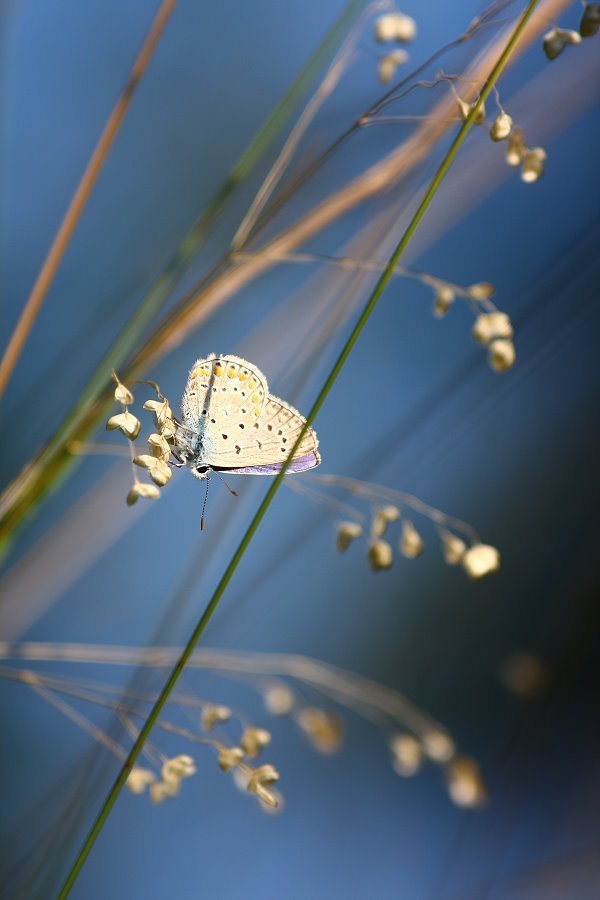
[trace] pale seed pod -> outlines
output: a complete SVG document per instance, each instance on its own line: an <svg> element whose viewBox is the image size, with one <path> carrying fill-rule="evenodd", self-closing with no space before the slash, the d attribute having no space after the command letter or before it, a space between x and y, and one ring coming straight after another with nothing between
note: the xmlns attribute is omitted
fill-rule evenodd
<svg viewBox="0 0 600 900"><path fill-rule="evenodd" d="M136 502L139 497L150 499L157 499L160 495L160 490L154 485L146 483L135 482L128 494L126 499L127 505L131 506Z"/></svg>
<svg viewBox="0 0 600 900"><path fill-rule="evenodd" d="M440 318L445 315L455 299L455 291L449 286L441 285L436 293L433 308L433 315Z"/></svg>
<svg viewBox="0 0 600 900"><path fill-rule="evenodd" d="M381 508L380 512L386 518L388 522L392 522L397 521L400 517L400 510L395 505L389 504Z"/></svg>
<svg viewBox="0 0 600 900"><path fill-rule="evenodd" d="M454 742L448 734L440 730L431 730L422 735L423 750L428 757L435 762L440 763L448 762L454 755L456 751L456 747Z"/></svg>
<svg viewBox="0 0 600 900"><path fill-rule="evenodd" d="M144 792L147 787L157 781L155 773L151 770L136 766L134 766L130 772L125 783L125 787L132 793L138 795Z"/></svg>
<svg viewBox="0 0 600 900"><path fill-rule="evenodd" d="M511 338L513 334L513 329L508 315L500 312L494 312L492 313L481 313L476 319L472 329L472 337L479 343L485 346L489 345L491 341L497 338Z"/></svg>
<svg viewBox="0 0 600 900"><path fill-rule="evenodd" d="M380 42L386 42L394 40L401 42L409 42L415 39L417 31L417 26L415 21L409 16L398 12L388 13L377 18L374 24L374 35L376 40Z"/></svg>
<svg viewBox="0 0 600 900"><path fill-rule="evenodd" d="M152 783L149 788L150 798L153 804L157 805L163 802L166 797L174 795L170 791L170 787L161 781L157 781Z"/></svg>
<svg viewBox="0 0 600 900"><path fill-rule="evenodd" d="M134 456L133 463L146 469L151 479L160 487L164 486L170 479L172 475L171 469L162 459L146 454Z"/></svg>
<svg viewBox="0 0 600 900"><path fill-rule="evenodd" d="M231 769L236 767L244 758L244 751L239 747L220 747L218 754L218 762L219 766L223 772L228 773Z"/></svg>
<svg viewBox="0 0 600 900"><path fill-rule="evenodd" d="M147 438L147 443L149 444L151 455L159 459L166 463L169 460L172 449L162 434L154 433Z"/></svg>
<svg viewBox="0 0 600 900"><path fill-rule="evenodd" d="M295 699L293 692L287 685L282 682L274 682L266 686L263 693L263 699L266 710L272 715L277 716L281 716L289 714L294 707Z"/></svg>
<svg viewBox="0 0 600 900"><path fill-rule="evenodd" d="M370 566L373 571L377 571L389 569L392 565L393 559L393 553L391 545L385 541L379 539L372 542L369 547L367 556Z"/></svg>
<svg viewBox="0 0 600 900"><path fill-rule="evenodd" d="M400 550L405 557L413 559L421 555L425 548L423 540L410 521L404 520L402 524L402 534L400 544Z"/></svg>
<svg viewBox="0 0 600 900"><path fill-rule="evenodd" d="M305 706L296 712L295 719L296 723L305 736L316 750L323 755L332 755L338 752L343 742L343 733L341 719L318 707Z"/></svg>
<svg viewBox="0 0 600 900"><path fill-rule="evenodd" d="M481 282L470 285L467 289L468 296L472 299L478 301L488 299L495 294L495 287L492 283L486 282Z"/></svg>
<svg viewBox="0 0 600 900"><path fill-rule="evenodd" d="M478 580L486 575L494 572L498 570L500 565L500 556L498 551L495 547L478 543L471 546L464 554L461 560L462 566L469 577L474 580Z"/></svg>
<svg viewBox="0 0 600 900"><path fill-rule="evenodd" d="M393 78L398 67L406 63L408 59L408 54L403 49L398 49L391 52L379 60L378 67L378 78L381 84L388 84Z"/></svg>
<svg viewBox="0 0 600 900"><path fill-rule="evenodd" d="M508 165L515 167L519 165L521 162L525 153L525 146L521 129L517 127L512 130L508 140L506 159Z"/></svg>
<svg viewBox="0 0 600 900"><path fill-rule="evenodd" d="M597 3L585 3L584 10L580 23L579 30L580 35L584 38L592 37L597 33L600 26L600 5Z"/></svg>
<svg viewBox="0 0 600 900"><path fill-rule="evenodd" d="M134 441L139 434L141 427L140 421L130 412L125 411L109 418L106 424L106 428L108 431L119 429L128 440Z"/></svg>
<svg viewBox="0 0 600 900"><path fill-rule="evenodd" d="M246 756L251 759L256 758L262 749L271 742L271 734L265 729L261 729L249 727L244 730L240 740L240 744Z"/></svg>
<svg viewBox="0 0 600 900"><path fill-rule="evenodd" d="M362 533L362 528L360 524L350 521L343 521L338 523L336 537L336 547L339 552L343 552L348 548L352 541L359 537Z"/></svg>
<svg viewBox="0 0 600 900"><path fill-rule="evenodd" d="M573 30L555 27L544 35L543 40L543 49L546 56L551 61L561 54L567 44L575 45L581 43L581 37L580 33Z"/></svg>
<svg viewBox="0 0 600 900"><path fill-rule="evenodd" d="M163 782L169 782L185 778L190 777L196 773L196 767L193 758L185 753L176 757L166 760L162 766L161 775Z"/></svg>
<svg viewBox="0 0 600 900"><path fill-rule="evenodd" d="M449 532L444 532L442 536L442 547L445 562L450 565L455 565L460 562L467 548L464 541Z"/></svg>
<svg viewBox="0 0 600 900"><path fill-rule="evenodd" d="M225 706L205 706L202 712L201 721L202 728L207 731L211 730L217 725L228 721L231 716L231 710Z"/></svg>
<svg viewBox="0 0 600 900"><path fill-rule="evenodd" d="M536 147L526 152L522 163L521 176L522 181L526 183L532 183L538 180L544 174L545 161L547 157L546 153L542 147Z"/></svg>
<svg viewBox="0 0 600 900"><path fill-rule="evenodd" d="M134 400L133 394L131 392L127 387L117 380L117 385L114 392L114 399L119 403L125 406L132 404Z"/></svg>
<svg viewBox="0 0 600 900"><path fill-rule="evenodd" d="M492 141L499 142L508 138L512 130L513 124L513 120L508 114L503 111L502 110L492 124L489 134Z"/></svg>
<svg viewBox="0 0 600 900"><path fill-rule="evenodd" d="M374 517L372 524L372 534L378 537L382 537L386 532L389 521L383 510L378 510Z"/></svg>
<svg viewBox="0 0 600 900"><path fill-rule="evenodd" d="M504 372L514 364L516 356L513 342L508 339L497 339L492 341L489 346L488 359L490 366L496 372Z"/></svg>
<svg viewBox="0 0 600 900"><path fill-rule="evenodd" d="M471 808L481 806L487 798L487 790L483 781L478 764L474 760L467 757L457 757L447 766L446 775L449 795L451 799L457 806Z"/></svg>
<svg viewBox="0 0 600 900"><path fill-rule="evenodd" d="M257 795L260 800L270 806L277 806L277 798L274 792L268 790L264 785L269 785L278 780L280 776L274 766L267 764L252 771L248 780L247 789L249 793Z"/></svg>
<svg viewBox="0 0 600 900"><path fill-rule="evenodd" d="M457 103L459 118L464 122L468 117L478 100L468 103L457 96ZM485 120L485 105L482 101L480 105L473 121L474 125L482 125Z"/></svg>
<svg viewBox="0 0 600 900"><path fill-rule="evenodd" d="M166 424L172 420L172 412L168 403L166 400L161 401L149 400L144 403L143 408L148 411L152 412L156 428L162 434Z"/></svg>
<svg viewBox="0 0 600 900"><path fill-rule="evenodd" d="M392 765L396 773L404 777L411 777L420 769L423 761L423 750L421 745L415 737L407 733L396 733L390 740L389 744L392 757Z"/></svg>

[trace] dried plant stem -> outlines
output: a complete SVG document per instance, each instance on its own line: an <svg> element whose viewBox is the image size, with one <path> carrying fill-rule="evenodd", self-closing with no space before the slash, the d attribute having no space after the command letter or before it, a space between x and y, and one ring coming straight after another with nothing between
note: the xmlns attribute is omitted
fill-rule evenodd
<svg viewBox="0 0 600 900"><path fill-rule="evenodd" d="M130 72L124 87L113 108L94 149L48 252L0 362L0 398L3 393L57 270L112 144L123 120L135 91L152 57L154 50L172 12L177 0L162 0L143 44Z"/></svg>
<svg viewBox="0 0 600 900"><path fill-rule="evenodd" d="M59 895L59 900L67 896L139 754L145 741L204 631L217 605L283 480L284 475L308 428L318 413L377 303L399 260L419 224L461 145L481 105L485 100L506 64L538 0L530 0L493 68L478 98L466 120L460 128L409 224L370 296L360 316L307 416L307 420L281 470L266 493L177 662L168 677L129 754L104 802L88 835L76 858Z"/></svg>

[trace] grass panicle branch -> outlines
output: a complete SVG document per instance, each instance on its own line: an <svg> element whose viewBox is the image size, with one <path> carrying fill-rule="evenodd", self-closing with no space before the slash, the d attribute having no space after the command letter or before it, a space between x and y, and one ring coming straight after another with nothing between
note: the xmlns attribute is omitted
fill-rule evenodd
<svg viewBox="0 0 600 900"><path fill-rule="evenodd" d="M224 592L283 480L286 470L306 431L316 417L375 307L404 251L411 239L466 136L479 110L504 68L538 1L531 0L525 8L490 73L475 103L451 144L409 224L396 247L319 393L308 415L305 425L290 452L281 470L268 489L177 662L168 677L156 701L101 808L67 876L59 896L63 898L68 895L143 747L144 743L206 627Z"/></svg>

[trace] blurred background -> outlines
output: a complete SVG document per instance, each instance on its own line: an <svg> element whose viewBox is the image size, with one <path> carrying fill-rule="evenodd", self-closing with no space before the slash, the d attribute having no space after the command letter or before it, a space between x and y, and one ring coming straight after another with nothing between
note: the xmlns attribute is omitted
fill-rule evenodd
<svg viewBox="0 0 600 900"><path fill-rule="evenodd" d="M497 307L512 317L516 365L499 375L471 337L472 311L458 299L442 321L432 317L433 290L413 279L393 278L315 422L323 461L319 472L352 477L404 491L468 523L502 555L500 571L477 583L445 564L433 523L411 514L427 548L416 561L396 553L391 571L371 572L362 540L341 555L335 551L336 516L282 486L207 629L202 646L245 652L301 654L350 670L400 691L450 733L460 753L478 761L487 791L486 803L473 810L452 803L442 767L428 761L412 779L397 775L390 764L389 727L339 708L304 686L303 700L343 714L343 745L336 755L319 755L286 717L276 721L264 710L256 685L203 671L184 673L181 689L215 703L227 703L273 735L264 759L277 767L285 806L280 816L266 816L219 771L210 749L154 732L152 738L165 754L192 753L198 770L176 798L154 807L146 796L122 792L72 892L75 897L131 896L460 898L594 897L598 895L600 850L598 465L599 99L598 38L587 39L548 62L540 38L552 23L544 17L539 35L499 80L500 102L522 129L527 145L546 149L546 171L538 183L525 184L484 129L473 129L402 261L458 285L493 282ZM5 490L64 419L107 352L266 118L345 7L341 2L214 4L179 1L163 32L2 399L1 487ZM23 523L4 558L0 588L1 640L137 646L184 644L267 487L264 479L230 477L237 499L213 478L202 534L203 485L177 470L158 501L124 505L132 474L127 458L87 453ZM5 346L85 165L158 5L29 1L2 5L0 208L1 347ZM289 262L247 279L153 358L141 377L157 380L176 414L191 363L211 352L240 354L264 371L272 391L307 413L377 276L323 265ZM2 712L2 880L9 896L54 896L119 767L119 761L24 683L0 681ZM297 245L304 252L386 261L458 127L455 122L408 172ZM384 114L414 118L364 126L351 136L282 207L247 250L255 251L407 140L450 87L416 90ZM383 94L371 10L352 33L355 47L339 85L312 121L284 178L296 175ZM206 242L167 302L170 310L218 264L291 128L333 58L332 52L318 70L294 115L211 227ZM419 26L397 80L463 33L485 6L475 0L444 4L427 1L401 7ZM515 22L522 5L509 2L484 29L430 64L419 78L462 72ZM53 675L127 685L133 668L48 662L26 666ZM110 710L73 704L125 747L132 743ZM560 26L578 28L581 4L554 4ZM159 691L166 670L154 669L137 678L145 691ZM127 446L100 424L88 440ZM136 388L136 415L152 390ZM357 23L367 5L353 4L351 21Z"/></svg>

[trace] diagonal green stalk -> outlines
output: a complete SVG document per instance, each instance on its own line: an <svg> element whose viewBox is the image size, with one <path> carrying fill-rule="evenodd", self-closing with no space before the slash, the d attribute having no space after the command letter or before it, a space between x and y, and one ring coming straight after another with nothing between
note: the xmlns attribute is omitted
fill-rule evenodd
<svg viewBox="0 0 600 900"><path fill-rule="evenodd" d="M199 252L215 220L237 188L243 182L265 154L292 115L308 88L366 4L367 0L349 0L344 8L286 92L270 113L200 217L186 236L167 265L109 349L65 418L35 458L8 488L0 502L0 556L14 529L33 506L64 477L77 458L66 449L68 442L75 438L82 439L96 423L102 410L101 399L107 387L107 374L113 368L119 370Z"/></svg>
<svg viewBox="0 0 600 900"><path fill-rule="evenodd" d="M306 431L318 413L393 273L394 269L418 226L467 134L480 107L487 97L505 66L538 0L529 1L470 113L460 128L404 233L373 290L361 314L311 408L305 425L281 470L271 484L231 559L213 594L137 737L67 877L59 896L60 900L68 895L153 726L205 629L217 605L274 497L281 483L290 462L299 446Z"/></svg>

